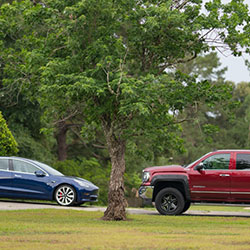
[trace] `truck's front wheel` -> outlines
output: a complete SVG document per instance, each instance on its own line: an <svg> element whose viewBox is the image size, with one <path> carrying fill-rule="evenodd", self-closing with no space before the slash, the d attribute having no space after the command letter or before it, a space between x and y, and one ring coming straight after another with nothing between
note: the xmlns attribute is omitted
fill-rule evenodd
<svg viewBox="0 0 250 250"><path fill-rule="evenodd" d="M174 188L164 188L158 193L155 200L155 204L156 208L160 214L165 215L177 215L181 213L183 211L185 204L184 198L180 191Z"/></svg>

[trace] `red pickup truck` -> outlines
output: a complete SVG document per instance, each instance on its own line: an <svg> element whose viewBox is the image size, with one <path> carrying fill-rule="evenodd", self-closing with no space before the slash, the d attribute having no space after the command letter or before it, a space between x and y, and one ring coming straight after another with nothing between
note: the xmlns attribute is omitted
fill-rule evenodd
<svg viewBox="0 0 250 250"><path fill-rule="evenodd" d="M190 206L191 202L238 203L250 203L250 150L220 150L218 151L210 152L194 162L186 166L174 165L168 166L150 167L143 170L143 182L139 190L140 195L145 201L154 202L156 208L160 214L167 215L176 215L186 212Z"/></svg>

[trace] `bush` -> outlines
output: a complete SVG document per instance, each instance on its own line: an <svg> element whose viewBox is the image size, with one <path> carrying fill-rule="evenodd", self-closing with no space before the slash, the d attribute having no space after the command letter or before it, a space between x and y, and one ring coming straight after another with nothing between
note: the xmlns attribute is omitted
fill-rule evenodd
<svg viewBox="0 0 250 250"><path fill-rule="evenodd" d="M18 151L17 144L17 143L14 138L7 126L5 119L3 117L1 111L0 114L0 154L1 156L5 156L16 155Z"/></svg>

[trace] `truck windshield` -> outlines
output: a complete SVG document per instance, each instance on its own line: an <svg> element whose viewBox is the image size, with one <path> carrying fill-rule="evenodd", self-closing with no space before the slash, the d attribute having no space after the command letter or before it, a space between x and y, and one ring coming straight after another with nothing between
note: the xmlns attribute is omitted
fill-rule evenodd
<svg viewBox="0 0 250 250"><path fill-rule="evenodd" d="M197 162L201 160L200 159L209 154L211 153L206 153L208 154L204 155L198 159L189 164L184 166L184 168L189 168Z"/></svg>

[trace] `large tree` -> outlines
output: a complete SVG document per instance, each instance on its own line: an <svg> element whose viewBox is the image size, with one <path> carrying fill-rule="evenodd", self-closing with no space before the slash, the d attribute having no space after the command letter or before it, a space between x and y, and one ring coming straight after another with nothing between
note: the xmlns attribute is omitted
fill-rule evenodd
<svg viewBox="0 0 250 250"><path fill-rule="evenodd" d="M234 55L240 55L249 45L249 22L248 9L242 0L233 0L227 4L222 4L220 0L213 0L205 4L206 11L202 10L203 0L156 1L132 0L87 0L76 1L64 0L45 0L41 2L31 1L15 2L11 5L3 5L1 9L0 30L1 48L4 52L1 59L5 63L4 70L5 74L11 73L15 79L17 75L23 87L39 89L39 100L47 111L46 115L53 117L55 113L63 118L73 115L80 107L85 130L103 130L112 165L109 187L108 207L104 214L105 220L126 220L124 190L125 154L127 144L132 142L136 147L140 147L137 138L144 137L143 143L160 151L166 148L178 148L180 144L175 132L179 129L178 115L185 107L196 105L200 100L210 104L229 97L229 91L226 85L217 85L204 81L199 81L193 76L189 76L178 71L174 74L168 73L167 69L173 69L176 65L194 59L199 53L218 48L230 49ZM11 47L6 45L6 40L14 40Z"/></svg>

